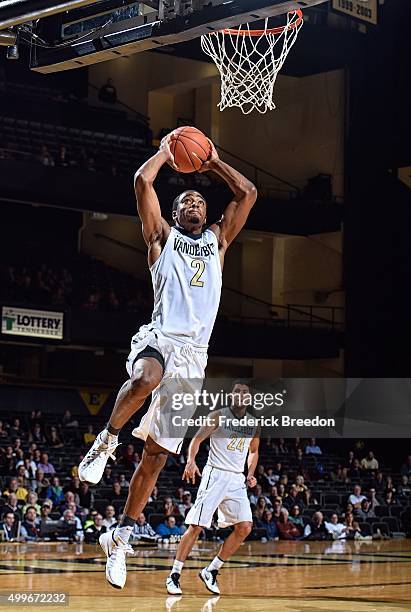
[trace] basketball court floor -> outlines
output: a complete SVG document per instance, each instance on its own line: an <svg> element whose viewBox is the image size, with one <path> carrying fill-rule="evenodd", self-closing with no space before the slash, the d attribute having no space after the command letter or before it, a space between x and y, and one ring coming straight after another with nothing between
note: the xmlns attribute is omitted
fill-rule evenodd
<svg viewBox="0 0 411 612"><path fill-rule="evenodd" d="M69 594L69 605L55 607L50 604L44 607L55 609L59 608L90 612L94 610L136 611L210 612L242 611L264 612L268 610L301 612L328 611L349 611L354 612L411 610L411 539L367 542L299 542L245 543L224 568L219 578L222 595L218 598L209 594L197 576L199 570L211 557L218 545L211 543L199 543L183 571L182 580L183 596L179 598L167 596L164 584L176 546L135 546L137 556L128 558L128 581L124 590L115 590L107 584L104 572L105 558L98 546L62 543L44 544L0 544L0 595L7 591L56 592ZM12 606L4 602L0 605L0 609L28 608L22 605Z"/></svg>

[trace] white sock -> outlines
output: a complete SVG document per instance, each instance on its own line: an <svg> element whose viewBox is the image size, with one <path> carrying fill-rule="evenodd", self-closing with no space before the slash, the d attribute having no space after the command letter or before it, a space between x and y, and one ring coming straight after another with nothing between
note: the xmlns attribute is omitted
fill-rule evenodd
<svg viewBox="0 0 411 612"><path fill-rule="evenodd" d="M107 429L105 429L101 432L100 437L103 443L111 445L114 443L116 443L118 439L118 435L111 434Z"/></svg>
<svg viewBox="0 0 411 612"><path fill-rule="evenodd" d="M223 565L224 563L223 559L222 561L218 556L216 556L209 565L206 569L210 572L215 570L219 570Z"/></svg>
<svg viewBox="0 0 411 612"><path fill-rule="evenodd" d="M176 573L181 574L183 567L184 563L183 561L179 561L176 559L175 559L170 575L174 573Z"/></svg>
<svg viewBox="0 0 411 612"><path fill-rule="evenodd" d="M119 536L123 542L127 544L133 530L133 527L127 525L125 526L120 526L120 525L115 528L114 533L114 541L116 538L116 536Z"/></svg>

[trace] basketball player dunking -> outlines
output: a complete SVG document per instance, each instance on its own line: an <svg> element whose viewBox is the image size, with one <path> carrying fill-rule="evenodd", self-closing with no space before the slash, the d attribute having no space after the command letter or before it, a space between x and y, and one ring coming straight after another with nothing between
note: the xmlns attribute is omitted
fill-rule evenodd
<svg viewBox="0 0 411 612"><path fill-rule="evenodd" d="M260 428L249 415L247 425L239 424L238 420L246 415L246 404L244 397L250 395L249 386L237 381L232 389L232 406L216 411L209 415L207 425L201 427L190 443L187 462L183 476L188 481L194 483L196 475L201 476L201 482L195 502L187 514L185 521L189 526L178 546L175 560L170 574L166 580L166 588L170 595L181 595L180 576L184 563L194 544L204 527L210 528L214 513L218 509L218 527L234 526L233 531L223 543L217 556L198 574L208 590L218 595L220 591L217 581L217 574L229 557L233 555L252 529L252 515L247 493L247 486L254 487L257 481L254 474L258 461ZM195 461L201 443L210 436L210 449L207 462L201 475ZM247 478L244 477L244 469L247 460Z"/></svg>
<svg viewBox="0 0 411 612"><path fill-rule="evenodd" d="M148 248L148 260L154 292L154 307L151 323L142 326L131 342L131 352L127 361L127 369L130 379L121 387L107 427L100 433L79 466L79 479L96 485L101 480L107 460L114 457L120 430L152 392L152 400L147 414L132 434L145 440L141 461L132 478L123 515L116 529L100 537L100 543L107 556L106 577L112 586L123 588L126 581L126 554L133 554L128 541L137 517L143 510L170 452L180 453L185 431L170 436L169 419L164 417L163 399L167 392L168 380L182 381L186 392L193 392L203 378L207 360L207 349L220 302L223 263L226 250L243 227L257 196L256 188L249 180L220 159L210 140L211 156L201 167L201 172L212 171L227 183L234 195L221 220L205 230L207 207L205 199L196 191L185 191L174 200L172 212L174 226L170 226L161 215L160 204L153 184L161 167L166 163L178 170L170 149L170 134L162 140L157 153L141 166L135 176L135 189L138 213L142 223L143 236Z"/></svg>

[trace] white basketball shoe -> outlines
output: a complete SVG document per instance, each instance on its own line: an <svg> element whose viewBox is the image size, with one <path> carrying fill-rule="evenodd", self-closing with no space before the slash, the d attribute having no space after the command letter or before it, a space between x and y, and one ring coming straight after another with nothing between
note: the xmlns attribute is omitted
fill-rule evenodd
<svg viewBox="0 0 411 612"><path fill-rule="evenodd" d="M124 588L126 581L127 574L126 565L126 555L134 555L134 551L130 544L124 542L119 536L114 534L114 530L101 535L99 539L100 546L101 546L107 557L106 568L106 580L114 587L120 589Z"/></svg>
<svg viewBox="0 0 411 612"><path fill-rule="evenodd" d="M180 595L182 594L182 590L180 584L180 574L176 572L174 572L167 577L166 582L166 586L168 594L173 595Z"/></svg>
<svg viewBox="0 0 411 612"><path fill-rule="evenodd" d="M209 571L204 567L199 574L200 579L203 581L207 589L212 593L216 595L220 595L220 590L217 581L218 570Z"/></svg>
<svg viewBox="0 0 411 612"><path fill-rule="evenodd" d="M102 431L96 438L92 446L79 465L78 474L80 481L87 482L92 485L98 484L102 478L107 462L109 458L115 460L114 451L119 445L117 436L115 441L106 443L102 439Z"/></svg>

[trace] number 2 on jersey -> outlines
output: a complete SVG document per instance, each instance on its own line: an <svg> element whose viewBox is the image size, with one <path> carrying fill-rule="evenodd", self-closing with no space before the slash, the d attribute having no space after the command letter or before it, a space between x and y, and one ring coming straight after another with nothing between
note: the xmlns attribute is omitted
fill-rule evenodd
<svg viewBox="0 0 411 612"><path fill-rule="evenodd" d="M238 450L239 452L243 452L244 450L245 441L245 437L240 437L233 433L233 434L230 435L230 441L227 446L227 450L234 451Z"/></svg>
<svg viewBox="0 0 411 612"><path fill-rule="evenodd" d="M199 259L194 259L196 260L192 260L191 265L192 268L196 268L196 271L190 282L190 286L202 287L204 286L204 282L200 280L205 268L205 263L204 261Z"/></svg>

